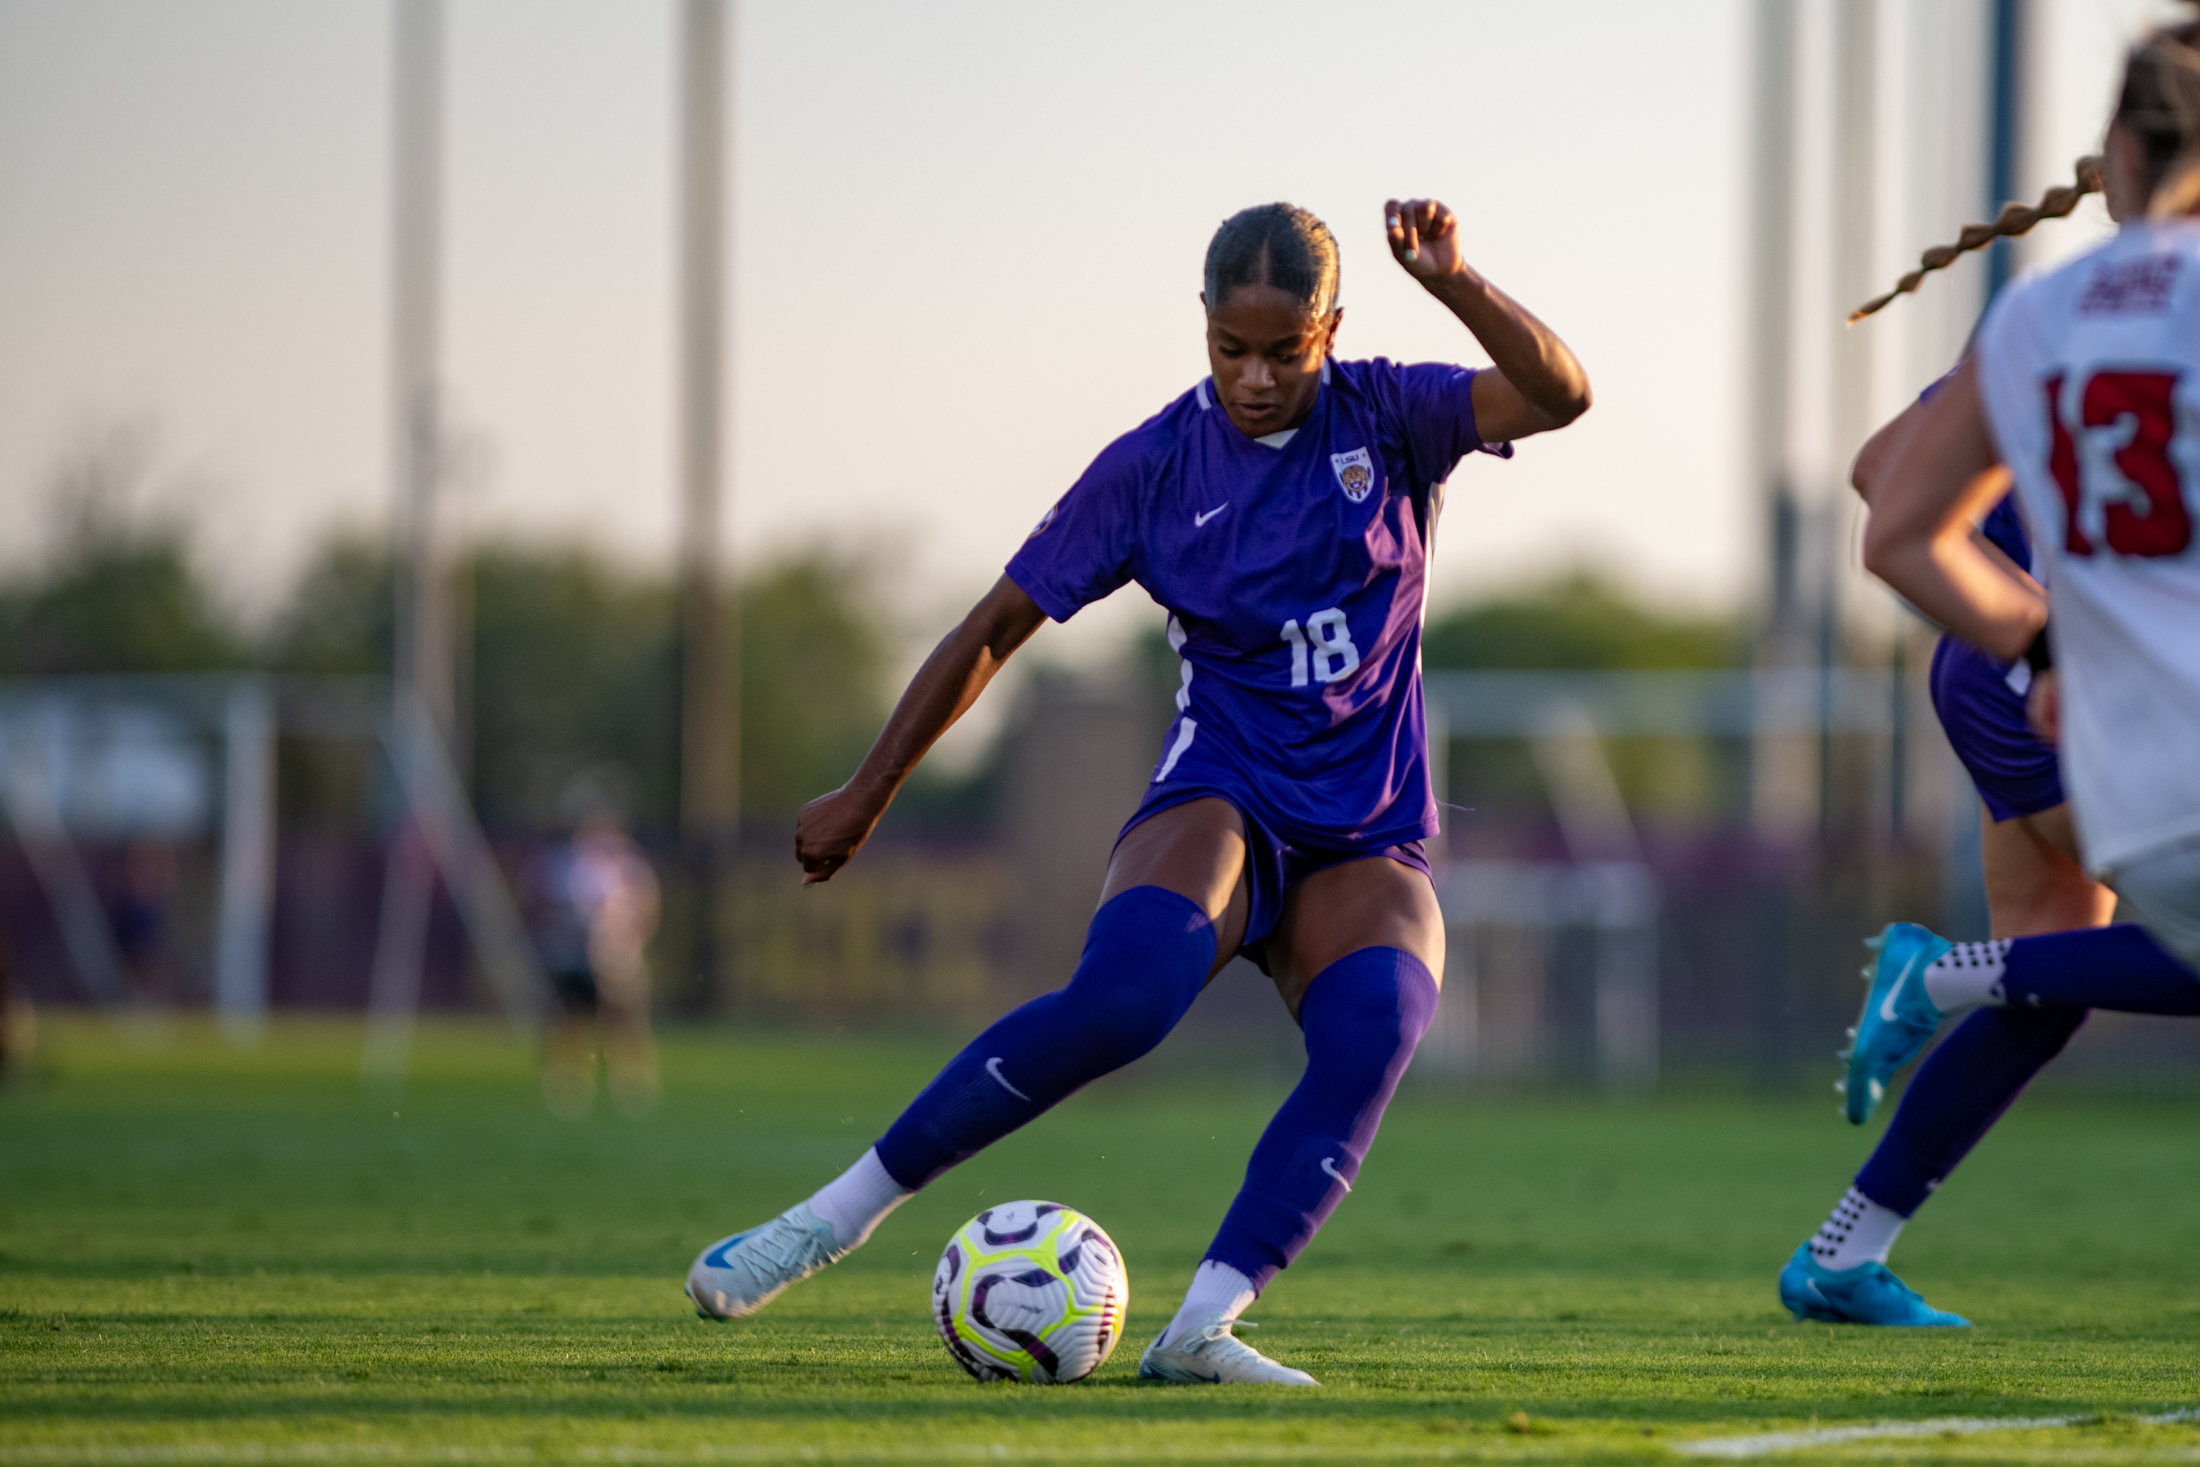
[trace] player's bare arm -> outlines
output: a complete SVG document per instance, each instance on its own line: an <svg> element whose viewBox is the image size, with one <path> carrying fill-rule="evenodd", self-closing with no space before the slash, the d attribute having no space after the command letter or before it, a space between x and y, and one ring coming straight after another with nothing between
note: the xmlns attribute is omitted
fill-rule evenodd
<svg viewBox="0 0 2200 1467"><path fill-rule="evenodd" d="M1916 430L1930 399L1922 398L1911 404L1870 436L1859 450L1851 465L1850 486L1866 504L1870 505L1888 469Z"/></svg>
<svg viewBox="0 0 2200 1467"><path fill-rule="evenodd" d="M1967 360L1942 391L1930 400L1914 430L1901 445L1874 500L1864 539L1865 566L1927 615L1970 643L2009 661L2021 656L2048 619L2047 600L2038 585L1979 548L1972 528L2001 491L2001 479L1989 472L2000 462L1979 392L1975 363Z"/></svg>
<svg viewBox="0 0 2200 1467"><path fill-rule="evenodd" d="M796 855L804 870L804 886L828 880L864 845L903 783L930 747L966 712L1009 658L1046 621L1045 613L1005 574L921 666L858 770L845 785L804 805L797 818Z"/></svg>
<svg viewBox="0 0 2200 1467"><path fill-rule="evenodd" d="M1456 214L1441 202L1425 199L1385 202L1385 228L1394 259L1462 322L1489 355L1495 369L1478 374L1472 391L1477 430L1485 442L1504 442L1567 426L1590 408L1593 398L1585 370L1566 344L1537 317L1484 278L1463 257Z"/></svg>
<svg viewBox="0 0 2200 1467"><path fill-rule="evenodd" d="M1868 508L1888 470L1915 431L1930 397L1917 400L1869 437L1852 462L1850 484ZM2027 584L2036 584L2025 569L2009 559L1985 534L1974 528L1972 535L1975 546L2012 576ZM1998 463L1983 476L1992 482L1972 486L1981 503L1997 501L2009 491L2013 479L2006 465Z"/></svg>

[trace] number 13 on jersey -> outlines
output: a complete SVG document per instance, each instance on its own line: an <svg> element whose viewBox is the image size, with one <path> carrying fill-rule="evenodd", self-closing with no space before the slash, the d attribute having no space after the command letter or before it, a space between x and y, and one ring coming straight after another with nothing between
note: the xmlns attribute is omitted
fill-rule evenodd
<svg viewBox="0 0 2200 1467"><path fill-rule="evenodd" d="M1360 655L1352 639L1346 615L1340 608L1332 607L1314 613L1307 618L1304 630L1296 618L1286 620L1281 629L1281 637L1291 651L1291 687L1308 686L1310 670L1313 680L1327 684L1350 676L1360 666Z"/></svg>
<svg viewBox="0 0 2200 1467"><path fill-rule="evenodd" d="M2117 554L2152 557L2182 554L2192 542L2192 525L2174 443L2179 427L2175 395L2178 379L2176 371L2112 369L2095 372L2076 393L2065 392L2066 375L2058 371L2044 381L2051 434L2049 470L2060 491L2066 510L2065 550L2073 556L2092 556L2100 541Z"/></svg>

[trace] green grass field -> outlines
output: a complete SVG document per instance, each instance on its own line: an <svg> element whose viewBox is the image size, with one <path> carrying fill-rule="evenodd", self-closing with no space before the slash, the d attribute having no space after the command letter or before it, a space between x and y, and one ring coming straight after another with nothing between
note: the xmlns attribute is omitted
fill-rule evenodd
<svg viewBox="0 0 2200 1467"><path fill-rule="evenodd" d="M1836 1119L1832 1102L1492 1103L1417 1090L1397 1104L1356 1195L1254 1311L1264 1349L1323 1378L1319 1392L1151 1387L1134 1380L1138 1348L1170 1311L1287 1079L1174 1073L1101 1085L943 1182L894 1217L864 1252L743 1324L700 1323L677 1291L697 1247L788 1204L861 1151L950 1047L942 1041L677 1033L666 1042L667 1104L652 1121L553 1122L535 1101L528 1054L495 1031L443 1026L423 1033L411 1092L394 1113L361 1098L356 1028L284 1025L264 1049L240 1054L193 1030L146 1049L77 1023L48 1027L48 1079L0 1102L0 1462L915 1460L1673 1458L1692 1441L1900 1419L2081 1416L2056 1428L1857 1439L1782 1455L2114 1460L2200 1457L2200 1426L2140 1420L2200 1403L2200 1118L2181 1105L2029 1100L1905 1237L1895 1262L1933 1301L1976 1319L1973 1332L1906 1333L1792 1324L1772 1295L1774 1271L1838 1193L1869 1141ZM1129 1340L1091 1382L1055 1389L975 1385L950 1362L926 1317L930 1270L947 1233L988 1200L1050 1195L1094 1213L1125 1249L1133 1285Z"/></svg>

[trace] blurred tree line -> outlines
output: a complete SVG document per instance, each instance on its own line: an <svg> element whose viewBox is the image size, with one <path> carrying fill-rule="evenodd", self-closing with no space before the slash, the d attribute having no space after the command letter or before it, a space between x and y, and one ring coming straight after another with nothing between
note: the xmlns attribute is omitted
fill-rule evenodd
<svg viewBox="0 0 2200 1467"><path fill-rule="evenodd" d="M452 568L454 600L463 610L460 762L490 825L538 829L561 822L563 797L579 781L612 782L641 826L667 831L676 813L677 648L674 588L670 576L619 564L583 547L478 546ZM0 583L0 676L253 669L310 674L387 674L392 640L391 566L384 545L360 536L327 542L282 604L256 627L241 623L193 561L183 520L135 508L145 446L121 437L65 466L57 485L53 549L41 565ZM743 813L750 824L781 824L802 802L840 783L859 761L888 709L899 633L868 588L877 579L861 561L818 549L759 567L739 583ZM1748 644L1739 619L1663 613L1593 573L1575 570L1540 585L1456 607L1429 620L1423 647L1429 668L1705 668L1743 665ZM296 816L362 803L371 782L363 750L333 774L324 755L287 759L283 801ZM959 788L935 781L904 798L901 825L983 825L988 812L986 773ZM1702 756L1622 750L1621 773L1631 792L1698 797L1707 766ZM1458 749L1453 770L1496 794L1535 788L1522 751ZM1177 684L1176 663L1156 627L1133 650L1162 710Z"/></svg>
<svg viewBox="0 0 2200 1467"><path fill-rule="evenodd" d="M1430 619L1423 637L1423 665L1434 669L1714 669L1747 666L1751 652L1747 624L1739 617L1678 612L1650 605L1595 571L1576 568L1540 584L1463 605Z"/></svg>
<svg viewBox="0 0 2200 1467"><path fill-rule="evenodd" d="M669 576L619 565L581 547L480 546L451 569L455 602L463 608L461 757L486 820L537 826L561 821L561 797L577 780L609 778L639 821L665 828L675 819L679 664L675 587ZM865 597L866 568L851 559L813 551L763 566L739 583L742 808L746 819L777 821L852 772L882 721L894 634L883 609ZM392 641L392 568L381 544L356 538L325 546L267 632L261 665L287 672L387 675Z"/></svg>
<svg viewBox="0 0 2200 1467"><path fill-rule="evenodd" d="M1740 616L1705 615L1654 607L1594 571L1575 569L1546 582L1463 606L1431 619L1424 636L1424 665L1432 669L1701 670L1746 667L1751 647L1747 624ZM1709 738L1606 737L1601 743L1620 790L1636 815L1670 825L1716 825L1737 816L1747 798L1746 756L1738 745ZM1507 823L1548 821L1548 793L1527 746L1517 740L1455 739L1449 760L1450 800L1469 809L1457 815L1455 848L1470 851L1492 833L1502 842Z"/></svg>
<svg viewBox="0 0 2200 1467"><path fill-rule="evenodd" d="M464 670L459 758L489 824L537 828L562 822L564 794L581 780L613 784L639 825L666 830L676 814L678 647L671 577L622 565L584 549L488 544L452 565L454 599L467 610L457 659ZM64 473L57 497L60 529L43 564L0 583L0 676L258 670L295 673L387 675L392 649L392 573L386 546L360 536L326 543L275 613L254 627L232 614L193 558L181 520L132 511L124 467L111 461ZM851 772L883 720L895 634L885 611L864 590L874 579L858 560L814 551L760 567L739 583L744 812L754 820L777 821ZM366 799L366 752L336 749L286 755L285 805L306 818Z"/></svg>

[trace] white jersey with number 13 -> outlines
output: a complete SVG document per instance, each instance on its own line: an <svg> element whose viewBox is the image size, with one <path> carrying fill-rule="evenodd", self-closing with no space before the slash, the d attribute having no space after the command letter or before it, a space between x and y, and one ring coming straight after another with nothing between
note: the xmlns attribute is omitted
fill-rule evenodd
<svg viewBox="0 0 2200 1467"><path fill-rule="evenodd" d="M2200 220L2130 224L2104 246L2062 267L2017 281L1993 307L1976 349L1985 405L2052 591L2052 640L2061 686L2062 764L2087 864L2098 874L2200 833L2200 449Z"/></svg>

